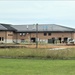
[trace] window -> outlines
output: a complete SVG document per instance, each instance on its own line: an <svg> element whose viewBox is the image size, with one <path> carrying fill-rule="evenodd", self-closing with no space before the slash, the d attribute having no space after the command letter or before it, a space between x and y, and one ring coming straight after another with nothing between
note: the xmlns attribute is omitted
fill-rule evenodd
<svg viewBox="0 0 75 75"><path fill-rule="evenodd" d="M1 42L1 38L0 36L0 40Z"/></svg>
<svg viewBox="0 0 75 75"><path fill-rule="evenodd" d="M25 33L20 33L20 36L25 36L27 34Z"/></svg>
<svg viewBox="0 0 75 75"><path fill-rule="evenodd" d="M44 33L44 36L48 35L46 34L48 33Z"/></svg>
<svg viewBox="0 0 75 75"><path fill-rule="evenodd" d="M4 37L2 37L2 41L4 41Z"/></svg>
<svg viewBox="0 0 75 75"><path fill-rule="evenodd" d="M22 33L20 33L20 36L22 36Z"/></svg>
<svg viewBox="0 0 75 75"><path fill-rule="evenodd" d="M51 34L52 33L48 33L49 37Z"/></svg>
<svg viewBox="0 0 75 75"><path fill-rule="evenodd" d="M24 32L23 35L26 35Z"/></svg>
<svg viewBox="0 0 75 75"><path fill-rule="evenodd" d="M0 41L4 41L4 37L0 37Z"/></svg>

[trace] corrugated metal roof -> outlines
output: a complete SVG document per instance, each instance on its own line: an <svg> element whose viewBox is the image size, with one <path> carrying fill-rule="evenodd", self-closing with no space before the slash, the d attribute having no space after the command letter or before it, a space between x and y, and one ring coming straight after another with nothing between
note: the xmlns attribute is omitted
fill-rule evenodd
<svg viewBox="0 0 75 75"><path fill-rule="evenodd" d="M43 31L54 31L57 32L55 31L59 32L57 31L62 32L68 31L66 32L70 31L68 32L73 31L74 33L75 29L73 28L67 27L59 25L53 24L39 24L38 27L38 32ZM29 31L27 32L31 31L35 32L36 30L36 25L13 25L11 26L17 30L17 32L24 32L27 31L25 32Z"/></svg>

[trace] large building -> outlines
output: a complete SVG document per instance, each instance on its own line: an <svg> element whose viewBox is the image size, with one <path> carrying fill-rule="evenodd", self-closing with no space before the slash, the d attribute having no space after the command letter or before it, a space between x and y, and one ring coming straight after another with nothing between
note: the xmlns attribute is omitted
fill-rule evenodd
<svg viewBox="0 0 75 75"><path fill-rule="evenodd" d="M73 28L66 27L64 26L53 24L44 24L32 25L34 24L30 25L18 25L4 24L0 24L0 43L19 43L32 42L36 42L36 37L37 39L37 41L41 43L41 42L48 43L55 42L52 40L56 40L60 42L61 44L62 41L67 42L65 41L69 38L75 39L75 29Z"/></svg>

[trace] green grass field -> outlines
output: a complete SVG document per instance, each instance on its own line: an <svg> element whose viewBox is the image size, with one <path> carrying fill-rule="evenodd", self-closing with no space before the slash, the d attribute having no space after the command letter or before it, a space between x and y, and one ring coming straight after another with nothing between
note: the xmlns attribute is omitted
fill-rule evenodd
<svg viewBox="0 0 75 75"><path fill-rule="evenodd" d="M75 60L44 60L30 59L0 59L0 75L75 75Z"/></svg>
<svg viewBox="0 0 75 75"><path fill-rule="evenodd" d="M8 48L4 49L0 49L0 75L75 75L75 60L72 59L75 59L75 48L71 48L62 50L57 50L41 49L36 49L20 48ZM58 60L59 59L71 59L69 60ZM54 60L55 58L56 60Z"/></svg>

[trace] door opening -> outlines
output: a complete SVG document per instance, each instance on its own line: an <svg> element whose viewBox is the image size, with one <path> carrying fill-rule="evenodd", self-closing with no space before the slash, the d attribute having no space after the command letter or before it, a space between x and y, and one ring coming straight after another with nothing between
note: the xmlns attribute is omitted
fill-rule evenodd
<svg viewBox="0 0 75 75"><path fill-rule="evenodd" d="M65 37L64 40L65 43L67 43L67 39L69 38Z"/></svg>
<svg viewBox="0 0 75 75"><path fill-rule="evenodd" d="M36 42L36 38L31 38L32 43L33 42Z"/></svg>
<svg viewBox="0 0 75 75"><path fill-rule="evenodd" d="M61 37L58 38L60 43L61 43Z"/></svg>

